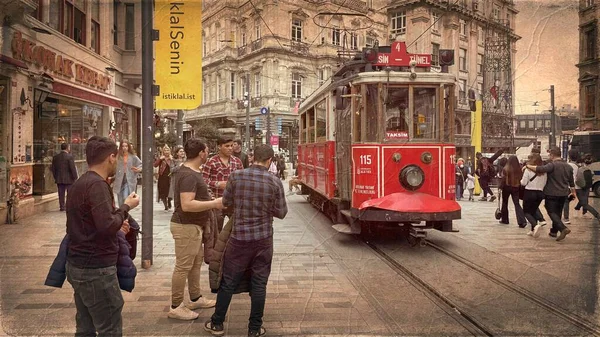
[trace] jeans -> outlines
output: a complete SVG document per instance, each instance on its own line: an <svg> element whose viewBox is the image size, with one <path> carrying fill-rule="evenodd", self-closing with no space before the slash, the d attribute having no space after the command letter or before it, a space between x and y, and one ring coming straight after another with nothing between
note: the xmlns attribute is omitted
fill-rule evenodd
<svg viewBox="0 0 600 337"><path fill-rule="evenodd" d="M565 220L569 220L569 214L570 202L567 197L563 206L563 216Z"/></svg>
<svg viewBox="0 0 600 337"><path fill-rule="evenodd" d="M121 185L121 189L117 195L118 205L115 206L118 207L119 207L124 204L124 200L132 193L130 190L129 186L126 181L124 181L122 187Z"/></svg>
<svg viewBox="0 0 600 337"><path fill-rule="evenodd" d="M487 179L482 179L480 178L479 182L483 192L483 197L487 199L487 195L493 196L494 194L490 187L489 186L489 180Z"/></svg>
<svg viewBox="0 0 600 337"><path fill-rule="evenodd" d="M263 317L266 298L266 287L271 270L271 266L273 255L273 239L271 237L257 241L239 241L232 238L228 241L222 262L222 278L217 296L215 311L211 319L214 324L223 324L230 303L234 292L247 271L250 271L250 285L251 307L248 328L254 331L259 330L263 323L262 317Z"/></svg>
<svg viewBox="0 0 600 337"><path fill-rule="evenodd" d="M589 194L590 193L589 189L576 189L576 194L579 202L577 203L585 210L586 210L591 213L594 217L599 218L600 218L600 215L596 209L591 206L588 202Z"/></svg>
<svg viewBox="0 0 600 337"><path fill-rule="evenodd" d="M116 266L94 269L82 269L72 266L67 263L66 268L67 279L74 289L74 298L77 312L76 315L76 331L75 336L96 336L96 332L101 336L122 336L122 318L121 314L124 303L119 286L117 276Z"/></svg>
<svg viewBox="0 0 600 337"><path fill-rule="evenodd" d="M509 223L508 210L508 201L509 197L512 197L513 202L518 223L518 225L522 227L526 226L527 221L523 210L519 202L519 187L507 186L503 186L502 191L501 222L507 224Z"/></svg>
<svg viewBox="0 0 600 337"><path fill-rule="evenodd" d="M556 233L565 229L566 227L562 221L561 221L565 200L567 200L567 196L550 196L546 195L545 200L545 206L549 216L552 221L552 227L551 232Z"/></svg>
<svg viewBox="0 0 600 337"><path fill-rule="evenodd" d="M455 196L456 200L459 200L463 198L463 184L461 183L456 183L456 189Z"/></svg>
<svg viewBox="0 0 600 337"><path fill-rule="evenodd" d="M68 193L69 190L71 186L71 184L57 184L58 190L59 206L61 211L64 210L65 210L65 194Z"/></svg>
<svg viewBox="0 0 600 337"><path fill-rule="evenodd" d="M523 203L523 210L526 218L531 225L532 231L536 225L538 221L542 221L544 218L540 219L538 215L540 205L544 198L543 191L537 190L527 190L527 188L524 192Z"/></svg>
<svg viewBox="0 0 600 337"><path fill-rule="evenodd" d="M172 277L172 306L176 307L183 303L185 286L187 280L190 298L194 299L201 296L200 281L200 274L203 261L203 255L202 240L203 232L202 227L192 224L179 224L171 221L170 230L175 241L175 266Z"/></svg>

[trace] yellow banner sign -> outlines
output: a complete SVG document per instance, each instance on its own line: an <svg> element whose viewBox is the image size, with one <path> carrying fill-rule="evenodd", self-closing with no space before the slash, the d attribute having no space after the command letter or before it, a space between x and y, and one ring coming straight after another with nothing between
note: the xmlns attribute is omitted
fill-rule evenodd
<svg viewBox="0 0 600 337"><path fill-rule="evenodd" d="M159 30L160 40L155 42L156 54L155 72L156 84L160 86L160 95L156 97L156 109L195 109L201 104L202 82L202 27L201 23L202 11L202 1L192 0L171 1L167 0L155 0L155 28Z"/></svg>

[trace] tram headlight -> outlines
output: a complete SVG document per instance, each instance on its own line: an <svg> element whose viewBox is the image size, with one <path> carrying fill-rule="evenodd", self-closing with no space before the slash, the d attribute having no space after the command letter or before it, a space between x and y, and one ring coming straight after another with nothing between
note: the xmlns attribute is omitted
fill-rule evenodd
<svg viewBox="0 0 600 337"><path fill-rule="evenodd" d="M419 167L415 165L409 165L401 170L399 179L401 184L405 189L413 191L419 189L423 185L425 180L425 176L423 170Z"/></svg>

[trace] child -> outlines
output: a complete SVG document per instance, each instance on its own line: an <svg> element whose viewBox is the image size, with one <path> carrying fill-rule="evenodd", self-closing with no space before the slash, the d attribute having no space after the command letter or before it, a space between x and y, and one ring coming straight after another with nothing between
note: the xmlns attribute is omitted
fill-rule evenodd
<svg viewBox="0 0 600 337"><path fill-rule="evenodd" d="M474 176L470 173L468 173L467 176L465 184L466 185L466 189L468 189L469 193L469 201L474 201L474 196L475 180Z"/></svg>

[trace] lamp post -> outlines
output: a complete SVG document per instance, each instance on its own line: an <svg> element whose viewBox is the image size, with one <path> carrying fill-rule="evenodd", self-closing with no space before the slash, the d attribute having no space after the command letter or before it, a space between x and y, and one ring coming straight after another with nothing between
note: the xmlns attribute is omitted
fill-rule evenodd
<svg viewBox="0 0 600 337"><path fill-rule="evenodd" d="M247 150L248 151L250 151L250 104L251 106L250 97L250 76L249 73L246 77L246 90L245 94L246 100L246 116L245 135L245 139Z"/></svg>

